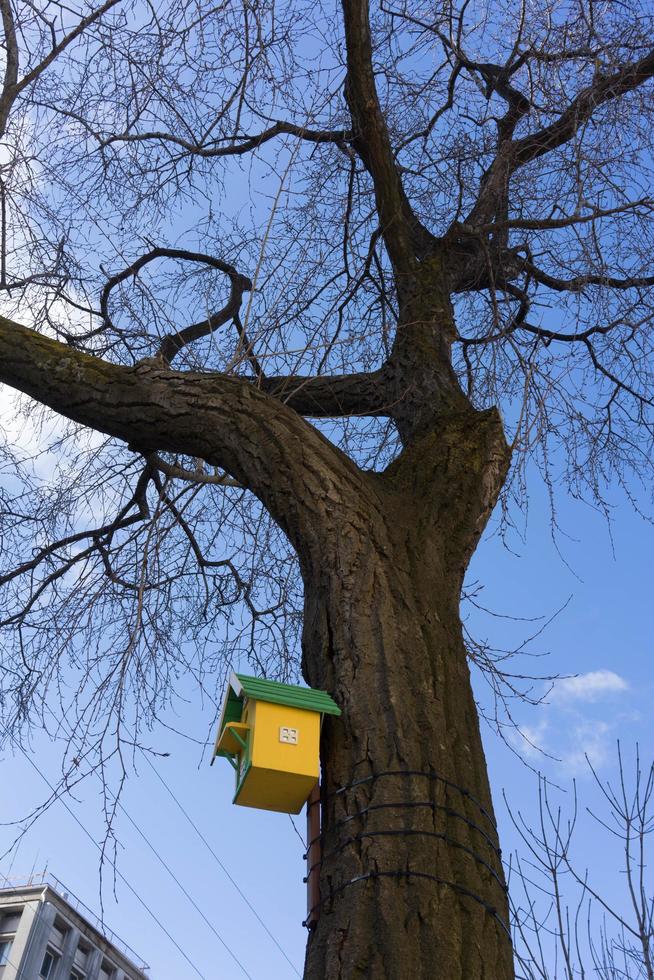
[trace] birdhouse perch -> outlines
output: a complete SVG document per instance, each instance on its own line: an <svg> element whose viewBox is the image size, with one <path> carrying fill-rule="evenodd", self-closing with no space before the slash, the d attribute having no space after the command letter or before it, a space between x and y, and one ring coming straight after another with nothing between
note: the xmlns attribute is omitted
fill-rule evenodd
<svg viewBox="0 0 654 980"><path fill-rule="evenodd" d="M231 675L220 719L212 763L217 755L226 758L235 769L236 789L233 802L240 805L287 813L299 813L319 778L319 743L322 718L325 714L340 715L341 711L329 695L324 691L266 680L235 673Z"/></svg>

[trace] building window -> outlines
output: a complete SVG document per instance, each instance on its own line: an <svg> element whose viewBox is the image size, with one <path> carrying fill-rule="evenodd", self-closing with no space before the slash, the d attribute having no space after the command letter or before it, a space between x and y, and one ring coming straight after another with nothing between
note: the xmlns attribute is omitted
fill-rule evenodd
<svg viewBox="0 0 654 980"><path fill-rule="evenodd" d="M12 944L12 939L2 939L0 942L0 966L4 966L7 964Z"/></svg>
<svg viewBox="0 0 654 980"><path fill-rule="evenodd" d="M88 963L88 959L90 952L90 947L87 947L80 943L74 955L74 965L82 977L85 975L85 971Z"/></svg>
<svg viewBox="0 0 654 980"><path fill-rule="evenodd" d="M0 916L0 933L2 936L1 942L7 938L5 934L9 934L13 936L17 930L21 919L21 911L10 910L1 915Z"/></svg>
<svg viewBox="0 0 654 980"><path fill-rule="evenodd" d="M76 969L72 969L70 975L69 980L84 980L84 974Z"/></svg>
<svg viewBox="0 0 654 980"><path fill-rule="evenodd" d="M50 942L56 947L62 949L65 941L65 937L68 930L65 925L59 921L55 921L50 934Z"/></svg>
<svg viewBox="0 0 654 980"><path fill-rule="evenodd" d="M48 949L45 954L39 975L42 980L52 980L55 974L56 964L59 957L52 950Z"/></svg>

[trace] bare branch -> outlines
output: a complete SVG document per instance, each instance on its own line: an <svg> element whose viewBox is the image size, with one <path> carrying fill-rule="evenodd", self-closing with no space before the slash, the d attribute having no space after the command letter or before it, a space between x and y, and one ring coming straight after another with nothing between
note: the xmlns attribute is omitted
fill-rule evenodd
<svg viewBox="0 0 654 980"><path fill-rule="evenodd" d="M562 229L578 225L588 224L600 219L622 214L628 214L651 213L654 208L654 201L648 198L644 198L638 201L623 204L609 209L593 208L590 214L577 214L559 218L548 217L527 219L517 218L511 218L494 222L492 224L482 225L477 228L470 228L464 224L457 226L463 233L467 232L474 235L481 233L487 233L491 234L499 230L540 230L545 231Z"/></svg>
<svg viewBox="0 0 654 980"><path fill-rule="evenodd" d="M372 177L383 236L393 263L398 273L407 273L415 267L415 255L425 255L434 244L434 239L416 218L407 198L391 146L386 122L379 102L372 65L372 48L367 0L344 0L343 5L348 68L345 93L352 117L354 130L352 143Z"/></svg>
<svg viewBox="0 0 654 980"><path fill-rule="evenodd" d="M189 470L176 464L167 463L159 454L152 453L147 456L148 463L171 479L180 479L184 481L201 485L214 485L226 487L243 488L238 482L223 474L213 474L205 472L200 464L195 470Z"/></svg>
<svg viewBox="0 0 654 980"><path fill-rule="evenodd" d="M242 134L221 138L210 143L194 142L170 133L162 132L126 133L113 135L100 141L100 146L104 147L118 143L134 143L156 141L176 145L191 155L206 158L213 158L242 155L259 149L262 145L280 135L291 135L308 142L317 144L328 143L338 144L350 142L353 134L348 130L314 130L281 120L256 135ZM218 143L231 143L227 146L214 145Z"/></svg>
<svg viewBox="0 0 654 980"><path fill-rule="evenodd" d="M606 75L598 71L592 84L578 94L565 111L553 123L539 131L514 142L508 151L511 170L519 167L563 145L573 138L583 124L588 121L599 106L611 100L616 99L642 85L654 75L654 49L636 62L624 65L616 71Z"/></svg>
<svg viewBox="0 0 654 980"><path fill-rule="evenodd" d="M35 81L59 56L68 46L85 32L89 26L97 21L122 0L108 0L85 17L59 41L53 44L49 53L19 81L17 77L18 63L15 29L9 0L2 0L2 15L8 54L2 97L0 101L0 133L4 133L9 112L17 96Z"/></svg>
<svg viewBox="0 0 654 980"><path fill-rule="evenodd" d="M593 273L576 276L570 279L563 279L551 275L540 269L527 259L520 257L519 262L521 267L536 281L552 289L562 292L581 292L588 286L599 286L617 290L640 289L654 286L654 276L648 276L618 277Z"/></svg>
<svg viewBox="0 0 654 980"><path fill-rule="evenodd" d="M123 270L108 279L102 291L100 302L100 308L105 324L94 332L99 332L108 326L113 327L109 312L109 301L112 290L123 281L136 274L149 263L160 258L166 258L201 263L225 273L230 278L231 288L229 300L224 308L206 319L183 328L163 338L158 355L167 363L171 363L175 356L186 346L192 342L208 335L224 324L237 318L244 292L252 289L252 281L247 277L242 275L230 264L217 257L182 249L158 247L141 256Z"/></svg>
<svg viewBox="0 0 654 980"><path fill-rule="evenodd" d="M2 92L0 99L0 135L4 135L9 115L15 96L19 65L19 57L14 19L10 0L0 0L0 8L2 16L6 50L6 61Z"/></svg>

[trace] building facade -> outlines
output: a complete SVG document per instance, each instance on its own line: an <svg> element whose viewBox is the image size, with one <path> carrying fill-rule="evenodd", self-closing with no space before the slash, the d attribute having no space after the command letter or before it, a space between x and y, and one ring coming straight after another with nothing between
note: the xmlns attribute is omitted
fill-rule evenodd
<svg viewBox="0 0 654 980"><path fill-rule="evenodd" d="M0 887L0 980L150 980L146 964L118 937L103 926L90 910L53 876L48 874L30 878L26 883Z"/></svg>

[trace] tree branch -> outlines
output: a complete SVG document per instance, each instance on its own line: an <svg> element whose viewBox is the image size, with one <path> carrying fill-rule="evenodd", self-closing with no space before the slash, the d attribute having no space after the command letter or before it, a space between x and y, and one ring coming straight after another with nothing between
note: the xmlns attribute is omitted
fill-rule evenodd
<svg viewBox="0 0 654 980"><path fill-rule="evenodd" d="M258 384L262 390L283 402L301 415L316 418L330 418L360 416L389 416L391 412L387 403L386 372L383 368L375 372L368 373L362 372L348 375L307 377L297 376L267 377Z"/></svg>
<svg viewBox="0 0 654 980"><path fill-rule="evenodd" d="M92 24L122 0L109 0L85 17L57 43L53 45L48 55L43 59L19 81L17 80L18 60L15 29L9 0L0 0L0 4L7 47L7 62L2 97L0 101L0 135L4 134L9 113L17 96L46 70L64 50Z"/></svg>
<svg viewBox="0 0 654 980"><path fill-rule="evenodd" d="M638 87L654 75L654 48L649 53L636 62L626 65L609 75L604 75L598 72L592 84L580 92L561 116L550 125L535 133L513 143L510 152L513 170L561 146L573 138L581 125L588 121L597 107Z"/></svg>
<svg viewBox="0 0 654 980"><path fill-rule="evenodd" d="M107 0L101 6L80 21L58 44L54 45L49 54L17 84L16 89L16 95L34 81L59 55L65 49L91 25L109 10L118 4L122 0Z"/></svg>
<svg viewBox="0 0 654 980"><path fill-rule="evenodd" d="M162 473L170 479L180 479L184 481L197 484L214 485L236 488L242 488L240 483L223 474L214 474L206 473L201 469L189 470L176 464L171 464L162 459L158 453L152 453L147 456L148 463L154 468Z"/></svg>
<svg viewBox="0 0 654 980"><path fill-rule="evenodd" d="M90 554L103 538L111 538L116 532L146 519L149 515L146 493L148 482L152 475L152 467L148 464L138 480L133 495L111 522L102 526L74 533L53 542L38 550L31 559L15 567L9 572L0 576L0 587L20 576L33 571L44 561L52 558L63 549L68 549L72 545L91 539L93 544L82 553L73 556L73 561ZM71 566L67 563L63 568L66 570ZM130 513L135 506L137 511ZM45 581L51 581L50 577Z"/></svg>
<svg viewBox="0 0 654 980"><path fill-rule="evenodd" d="M364 494L375 507L373 492L359 468L290 407L257 388L251 381L215 373L176 372L165 366L150 363L124 367L84 354L0 316L0 380L31 396L70 419L127 442L130 447L146 456L159 451L200 458L223 470L258 496L298 549L306 551L308 537L317 547L316 525L323 525L321 505L333 485L340 487L335 512L347 515ZM334 514L333 528L340 523Z"/></svg>
<svg viewBox="0 0 654 980"><path fill-rule="evenodd" d="M627 65L609 75L597 73L592 84L578 94L563 113L550 125L519 140L512 139L516 123L528 110L530 104L523 96L523 102L515 100L520 94L513 89L505 90L504 98L513 97L509 111L502 121L497 154L483 176L477 200L465 223L475 227L489 222L494 214L505 218L510 176L520 167L556 149L571 140L599 106L638 87L654 75L654 49L638 61Z"/></svg>
<svg viewBox="0 0 654 980"><path fill-rule="evenodd" d="M15 96L19 64L19 58L15 24L11 7L10 0L0 0L0 9L2 17L6 49L6 61L2 92L0 99L0 136L4 135L9 115Z"/></svg>
<svg viewBox="0 0 654 980"><path fill-rule="evenodd" d="M109 300L111 292L116 286L130 277L135 275L147 264L159 258L169 258L200 263L210 266L226 274L231 281L231 290L228 302L222 310L194 324L190 325L164 337L159 350L159 356L168 363L188 344L209 334L231 319L237 318L244 292L252 288L251 280L237 271L235 267L219 258L202 253L197 253L182 249L158 247L141 256L122 271L109 278L103 288L100 300L100 307L104 324L97 332L106 326L113 327L109 312Z"/></svg>
<svg viewBox="0 0 654 980"><path fill-rule="evenodd" d="M592 208L591 213L570 215L562 218L552 218L530 219L510 218L504 221L499 221L473 228L463 225L458 226L463 233L468 232L473 235L486 233L490 234L500 229L545 231L562 229L582 224L587 224L606 217L635 212L642 208L651 212L654 207L654 199L644 198L638 201L631 202L608 209Z"/></svg>
<svg viewBox="0 0 654 980"><path fill-rule="evenodd" d="M272 126L258 134L227 137L223 137L221 141L232 141L232 146L205 146L200 143L190 141L170 133L159 131L153 131L132 134L128 133L115 135L100 141L100 146L104 147L116 143L131 143L149 141L159 141L174 144L195 156L211 158L216 157L242 155L257 149L266 142L280 135L292 135L312 143L343 143L351 140L353 134L348 130L313 130L291 123L279 120Z"/></svg>
<svg viewBox="0 0 654 980"><path fill-rule="evenodd" d="M405 274L415 269L415 258L427 255L436 243L434 237L417 219L406 196L390 141L387 125L379 102L372 63L372 45L367 0L343 0L344 22L347 53L347 74L345 86L345 95L352 118L354 131L352 143L372 178L383 237L396 272Z"/></svg>
<svg viewBox="0 0 654 980"><path fill-rule="evenodd" d="M520 257L518 261L523 270L535 279L539 283L557 291L581 292L588 285L603 286L614 289L623 290L634 288L644 288L654 286L654 276L638 276L621 278L599 274L590 274L577 276L567 280L552 276L537 267L526 258Z"/></svg>

